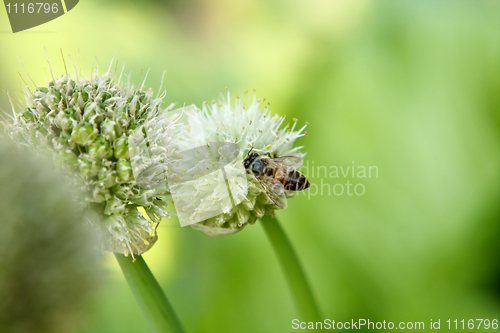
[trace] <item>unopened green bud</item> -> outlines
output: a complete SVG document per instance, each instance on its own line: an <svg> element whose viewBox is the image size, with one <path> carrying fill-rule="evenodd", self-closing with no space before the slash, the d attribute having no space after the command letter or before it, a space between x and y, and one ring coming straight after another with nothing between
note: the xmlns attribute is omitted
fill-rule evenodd
<svg viewBox="0 0 500 333"><path fill-rule="evenodd" d="M82 110L85 105L85 104L88 100L88 94L84 91L78 91L73 94L71 102L71 105L77 105Z"/></svg>
<svg viewBox="0 0 500 333"><path fill-rule="evenodd" d="M70 107L71 108L67 108L63 111L67 114L71 116L76 119L75 116L76 112L75 109Z"/></svg>
<svg viewBox="0 0 500 333"><path fill-rule="evenodd" d="M138 95L136 95L128 99L130 100L129 106L128 108L131 115L135 115L136 113L140 108L140 102L139 100L140 96Z"/></svg>
<svg viewBox="0 0 500 333"><path fill-rule="evenodd" d="M99 159L109 158L113 156L113 148L112 150L110 143L103 136L99 136L98 138L91 143L88 149L88 154L93 157Z"/></svg>
<svg viewBox="0 0 500 333"><path fill-rule="evenodd" d="M99 186L106 188L109 188L114 186L118 183L116 181L117 173L117 172L113 170L113 171L103 168L98 172L98 176Z"/></svg>
<svg viewBox="0 0 500 333"><path fill-rule="evenodd" d="M97 203L101 203L106 201L106 198L105 194L104 194L99 191L95 191L93 197L92 196L93 201Z"/></svg>
<svg viewBox="0 0 500 333"><path fill-rule="evenodd" d="M76 123L76 120L72 117L74 116L69 114L64 111L60 111L57 115L54 120L55 125L59 127L61 130L65 131L69 131L73 128Z"/></svg>
<svg viewBox="0 0 500 333"><path fill-rule="evenodd" d="M64 150L59 152L58 155L60 162L63 166L71 170L78 168L79 164L78 159L72 151L68 149L69 150Z"/></svg>
<svg viewBox="0 0 500 333"><path fill-rule="evenodd" d="M110 94L107 92L103 92L101 95L101 101L104 102L108 99L111 98L111 94Z"/></svg>
<svg viewBox="0 0 500 333"><path fill-rule="evenodd" d="M28 107L24 113L22 113L23 118L28 122L31 122L35 120L34 116L32 112Z"/></svg>
<svg viewBox="0 0 500 333"><path fill-rule="evenodd" d="M86 154L83 154L79 155L79 167L80 173L84 176L88 178L96 177L101 169L103 168L101 161L95 159Z"/></svg>
<svg viewBox="0 0 500 333"><path fill-rule="evenodd" d="M42 145L46 144L48 140L47 141L48 132L46 128L41 125L39 125L37 126L37 130L36 132L32 132L32 140L38 144L40 144Z"/></svg>
<svg viewBox="0 0 500 333"><path fill-rule="evenodd" d="M117 124L115 121L109 119L105 119L100 125L101 134L109 141L113 141L118 137Z"/></svg>
<svg viewBox="0 0 500 333"><path fill-rule="evenodd" d="M72 133L72 140L81 145L86 145L90 142L95 138L96 134L93 127L88 123L80 123L80 124L76 126Z"/></svg>
<svg viewBox="0 0 500 333"><path fill-rule="evenodd" d="M72 150L77 146L74 142L70 140L71 135L67 132L63 131L57 138L57 140L55 139L54 147L57 149L68 149Z"/></svg>
<svg viewBox="0 0 500 333"><path fill-rule="evenodd" d="M106 206L103 212L107 215L116 214L121 214L125 212L125 206L126 206L124 202L118 198L114 197L111 198L111 199L106 202Z"/></svg>
<svg viewBox="0 0 500 333"><path fill-rule="evenodd" d="M132 132L137 128L140 126L136 123L132 123L128 126L127 130L127 134L131 133Z"/></svg>
<svg viewBox="0 0 500 333"><path fill-rule="evenodd" d="M61 94L58 90L51 88L50 93L46 94L45 99L47 106L48 106L52 109L57 107L57 106L61 100Z"/></svg>
<svg viewBox="0 0 500 333"><path fill-rule="evenodd" d="M105 189L102 188L96 185L93 191L93 195L92 198L94 202L99 203L101 203L105 201L109 198L110 198L109 192Z"/></svg>
<svg viewBox="0 0 500 333"><path fill-rule="evenodd" d="M129 192L126 186L122 185L114 185L110 190L111 194L115 196L120 199L125 200L129 197Z"/></svg>
<svg viewBox="0 0 500 333"><path fill-rule="evenodd" d="M110 215L110 216L106 218L102 221L102 225L107 229L114 229L114 228L118 229L120 226L119 222L116 216L114 215Z"/></svg>
<svg viewBox="0 0 500 333"><path fill-rule="evenodd" d="M93 123L101 123L105 118L104 114L103 113L105 108L103 104L94 102L94 103L87 104L85 108L84 109L84 119Z"/></svg>
<svg viewBox="0 0 500 333"><path fill-rule="evenodd" d="M133 173L130 161L129 161L122 157L118 159L116 166L116 170L117 174L121 181L125 182L130 181L133 179Z"/></svg>
<svg viewBox="0 0 500 333"><path fill-rule="evenodd" d="M114 156L116 159L125 158L129 158L129 150L128 141L126 137L120 137L119 139L115 141Z"/></svg>
<svg viewBox="0 0 500 333"><path fill-rule="evenodd" d="M147 197L146 193L141 193L139 194L134 196L129 199L133 204L141 206L145 206L149 204L150 202Z"/></svg>
<svg viewBox="0 0 500 333"><path fill-rule="evenodd" d="M79 161L79 170L82 175L88 178L90 178L96 175L92 167L92 163L89 159L88 157L84 157L81 155L80 154Z"/></svg>

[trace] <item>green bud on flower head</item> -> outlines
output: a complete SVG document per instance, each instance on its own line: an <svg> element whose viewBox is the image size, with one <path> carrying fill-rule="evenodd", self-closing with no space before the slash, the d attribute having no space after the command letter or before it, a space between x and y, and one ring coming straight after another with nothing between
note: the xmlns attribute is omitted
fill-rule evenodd
<svg viewBox="0 0 500 333"><path fill-rule="evenodd" d="M113 196L123 200L128 200L128 199L131 195L126 187L125 187L121 185L114 185L110 190Z"/></svg>
<svg viewBox="0 0 500 333"><path fill-rule="evenodd" d="M40 124L39 124L35 126L37 130L36 132L32 132L32 137L33 141L35 141L40 144L46 144L49 140L49 133L45 127L44 127Z"/></svg>
<svg viewBox="0 0 500 333"><path fill-rule="evenodd" d="M94 124L96 123L99 124L105 119L104 113L104 109L105 109L104 105L100 103L95 102L93 103L87 104L84 109L84 119Z"/></svg>
<svg viewBox="0 0 500 333"><path fill-rule="evenodd" d="M97 159L107 159L112 157L113 155L113 150L111 146L110 142L105 139L104 136L99 136L96 140L91 143L89 147L88 154L92 157L96 158Z"/></svg>
<svg viewBox="0 0 500 333"><path fill-rule="evenodd" d="M49 94L46 94L45 99L46 104L48 105L50 109L56 109L58 105L61 100L61 93L57 90L55 90L51 88Z"/></svg>
<svg viewBox="0 0 500 333"><path fill-rule="evenodd" d="M98 185L104 188L109 188L115 186L117 183L117 171L108 169L103 167L99 171L98 180L99 184Z"/></svg>
<svg viewBox="0 0 500 333"><path fill-rule="evenodd" d="M114 121L109 119L105 119L100 125L100 130L103 136L108 140L112 142L115 141L118 136L119 136L117 131L119 125Z"/></svg>
<svg viewBox="0 0 500 333"><path fill-rule="evenodd" d="M82 175L86 178L91 178L97 175L97 171L94 167L93 164L93 160L89 157L91 156L86 156L83 154L81 154L78 159L79 165L79 170Z"/></svg>
<svg viewBox="0 0 500 333"><path fill-rule="evenodd" d="M75 156L71 150L60 150L58 153L59 160L60 164L72 171L78 168L79 164L78 158Z"/></svg>
<svg viewBox="0 0 500 333"><path fill-rule="evenodd" d="M97 134L94 130L93 126L91 124L85 122L79 123L73 131L71 137L73 141L83 146L85 146L89 144L97 135Z"/></svg>
<svg viewBox="0 0 500 333"><path fill-rule="evenodd" d="M126 208L126 202L123 201L116 197L112 197L111 199L107 201L106 206L104 211L106 215L117 214L121 214L125 212Z"/></svg>
<svg viewBox="0 0 500 333"><path fill-rule="evenodd" d="M101 95L101 102L105 102L108 99L112 97L111 94L110 94L106 92L102 92Z"/></svg>
<svg viewBox="0 0 500 333"><path fill-rule="evenodd" d="M128 142L127 138L123 137L121 137L115 141L114 156L116 159L125 158L129 158L129 149Z"/></svg>
<svg viewBox="0 0 500 333"><path fill-rule="evenodd" d="M34 120L35 119L34 116L30 110L29 109L23 113L22 114L23 117L25 121L30 122Z"/></svg>
<svg viewBox="0 0 500 333"><path fill-rule="evenodd" d="M149 206L152 201L152 199L148 196L148 192L142 191L131 197L130 198L130 202L136 205L143 206Z"/></svg>
<svg viewBox="0 0 500 333"><path fill-rule="evenodd" d="M74 109L73 112L64 111L60 111L57 115L54 120L56 126L62 130L65 131L71 131L71 130L74 126L76 124L76 120L74 119L72 113L73 115ZM66 109L69 110L71 109Z"/></svg>
<svg viewBox="0 0 500 333"><path fill-rule="evenodd" d="M154 198L168 196L166 184L160 189L141 188L146 184L138 183L134 176L134 170L144 170L152 166L159 166L148 170L163 170L161 165L163 150L156 147L163 145L163 135L169 132L169 125L164 126L164 133L146 136L145 123L154 122L155 117L165 112L160 106L164 96L153 98L153 89L145 89L142 83L139 89L132 85L125 85L115 81L109 70L100 78L96 69L89 80L81 78L75 80L67 74L55 79L45 87L41 86L32 91L25 88L27 104L20 114L13 109L14 116L11 122L6 125L7 132L13 140L20 141L38 151L49 151L85 195L85 200L80 200L81 207L100 216L95 228L100 235L103 249L130 254L140 254L150 248L156 240L155 225L163 217L171 217L164 203ZM134 130L144 134L143 140L147 140L149 151L137 151L133 157L130 153L129 136ZM136 209L141 205L150 220Z"/></svg>
<svg viewBox="0 0 500 333"><path fill-rule="evenodd" d="M118 176L122 182L126 182L131 180L132 178L133 180L133 173L130 161L129 161L122 157L123 158L119 158L116 164L116 171Z"/></svg>
<svg viewBox="0 0 500 333"><path fill-rule="evenodd" d="M101 187L98 185L96 186L95 186L92 193L91 200L96 203L100 203L105 202L105 201L110 199L111 198L109 194L107 192L106 194L105 188Z"/></svg>
<svg viewBox="0 0 500 333"><path fill-rule="evenodd" d="M59 137L52 139L52 142L54 146L55 147L59 150L65 149L69 149L71 150L75 149L76 145L70 138L71 134L66 131L64 131L60 133Z"/></svg>
<svg viewBox="0 0 500 333"><path fill-rule="evenodd" d="M88 94L84 91L78 91L72 95L72 100L71 98L70 105L72 106L76 106L81 109L85 106L85 104L88 100Z"/></svg>
<svg viewBox="0 0 500 333"><path fill-rule="evenodd" d="M79 165L79 171L84 178L87 179L93 178L98 176L100 172L102 173L101 169L102 170L106 170L107 169L103 166L101 161L90 156L86 154L80 154L78 159Z"/></svg>

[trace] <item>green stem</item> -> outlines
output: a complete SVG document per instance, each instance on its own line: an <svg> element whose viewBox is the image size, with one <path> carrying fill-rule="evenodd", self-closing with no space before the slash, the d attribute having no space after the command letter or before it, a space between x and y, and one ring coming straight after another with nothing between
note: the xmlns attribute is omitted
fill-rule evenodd
<svg viewBox="0 0 500 333"><path fill-rule="evenodd" d="M320 321L321 317L310 287L294 250L291 244L276 218L265 216L261 220L262 224L267 235L275 250L292 292L299 309L306 321Z"/></svg>
<svg viewBox="0 0 500 333"><path fill-rule="evenodd" d="M135 261L129 256L127 257L121 254L114 253L136 301L140 311L146 322L150 332L184 332L179 320L164 293L142 257L143 256L135 256Z"/></svg>

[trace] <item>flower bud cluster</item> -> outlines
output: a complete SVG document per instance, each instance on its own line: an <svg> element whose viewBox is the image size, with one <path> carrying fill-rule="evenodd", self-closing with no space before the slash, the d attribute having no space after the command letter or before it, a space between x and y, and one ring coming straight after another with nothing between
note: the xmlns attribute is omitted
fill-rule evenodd
<svg viewBox="0 0 500 333"><path fill-rule="evenodd" d="M160 198L166 195L166 189L161 190L142 187L135 181L134 168L145 168L133 160L134 137L147 135L144 125L162 111L160 107L163 96L154 98L152 90L116 83L109 71L99 78L96 71L92 75L90 80L73 78L67 75L55 79L46 86L39 86L33 91L26 88L26 108L20 113L14 113L14 121L7 126L8 133L14 140L25 143L39 151L44 150L50 153L68 173L79 189L84 189L86 196L81 206L93 208L84 210L93 216L92 220L100 231L103 239L104 249L124 253L139 254L150 248L156 240L154 224L159 222L161 218L170 216L165 204ZM139 206L143 208L150 221L138 210ZM156 141L149 139L148 145L154 146Z"/></svg>

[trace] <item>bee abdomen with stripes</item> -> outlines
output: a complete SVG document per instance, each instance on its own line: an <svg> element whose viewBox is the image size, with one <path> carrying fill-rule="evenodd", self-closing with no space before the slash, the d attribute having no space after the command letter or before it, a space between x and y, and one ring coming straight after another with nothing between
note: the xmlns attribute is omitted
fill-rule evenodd
<svg viewBox="0 0 500 333"><path fill-rule="evenodd" d="M307 179L303 174L296 170L289 167L281 166L275 169L274 178L283 184L285 190L294 191L299 191L309 188L310 184Z"/></svg>

